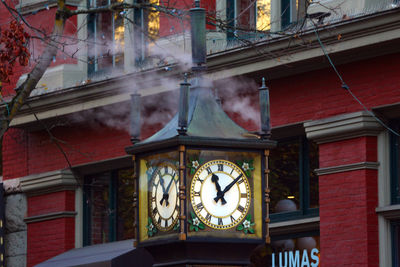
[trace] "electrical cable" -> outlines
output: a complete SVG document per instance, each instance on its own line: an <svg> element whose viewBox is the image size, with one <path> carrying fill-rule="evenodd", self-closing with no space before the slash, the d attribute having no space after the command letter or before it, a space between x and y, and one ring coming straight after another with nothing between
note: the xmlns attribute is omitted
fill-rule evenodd
<svg viewBox="0 0 400 267"><path fill-rule="evenodd" d="M314 31L321 48L325 56L328 60L331 66L340 80L342 84L342 88L349 92L349 93L363 108L366 112L370 115L379 123L385 128L392 133L398 137L400 137L400 134L395 131L388 126L363 104L354 94L350 89L350 88L345 82L331 59L323 43L322 42L318 33L316 25L312 22L314 26Z"/></svg>

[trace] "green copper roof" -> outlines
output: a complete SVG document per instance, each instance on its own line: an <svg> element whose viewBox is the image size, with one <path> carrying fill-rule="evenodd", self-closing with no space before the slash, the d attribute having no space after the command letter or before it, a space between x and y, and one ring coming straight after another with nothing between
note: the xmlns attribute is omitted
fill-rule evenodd
<svg viewBox="0 0 400 267"><path fill-rule="evenodd" d="M206 85L206 81L201 78L195 78L192 82L190 93L189 109L188 116L188 125L186 135L193 137L203 137L223 139L250 139L244 135L248 132L231 120L216 101L210 88ZM170 122L163 128L152 136L137 144L141 144L160 141L172 138L178 135L178 114L176 114Z"/></svg>

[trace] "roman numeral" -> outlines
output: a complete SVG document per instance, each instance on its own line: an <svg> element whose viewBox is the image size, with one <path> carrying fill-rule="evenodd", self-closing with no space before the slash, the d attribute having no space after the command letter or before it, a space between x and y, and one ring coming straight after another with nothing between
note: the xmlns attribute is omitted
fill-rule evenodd
<svg viewBox="0 0 400 267"><path fill-rule="evenodd" d="M201 180L199 177L198 180L201 184L202 182L203 184L204 180Z"/></svg>
<svg viewBox="0 0 400 267"><path fill-rule="evenodd" d="M225 165L221 164L218 164L218 171L223 171L223 166Z"/></svg>
<svg viewBox="0 0 400 267"><path fill-rule="evenodd" d="M152 212L153 212L154 215L157 214L158 210L157 211L157 207L155 207Z"/></svg>
<svg viewBox="0 0 400 267"><path fill-rule="evenodd" d="M210 174L212 173L212 171L210 167L206 167L208 168L206 169L209 175Z"/></svg>
<svg viewBox="0 0 400 267"><path fill-rule="evenodd" d="M233 167L230 173L231 176L232 174L234 170L234 169Z"/></svg>
<svg viewBox="0 0 400 267"><path fill-rule="evenodd" d="M230 215L231 223L235 222L235 218L231 215L231 217Z"/></svg>
<svg viewBox="0 0 400 267"><path fill-rule="evenodd" d="M223 221L222 218L218 218L218 225L223 225Z"/></svg>
<svg viewBox="0 0 400 267"><path fill-rule="evenodd" d="M207 213L206 217L205 218L209 223L211 220L211 214Z"/></svg>
<svg viewBox="0 0 400 267"><path fill-rule="evenodd" d="M200 203L196 205L196 209L197 208L199 212L204 208L203 203L200 202Z"/></svg>
<svg viewBox="0 0 400 267"><path fill-rule="evenodd" d="M247 198L247 193L241 193L241 198Z"/></svg>
<svg viewBox="0 0 400 267"><path fill-rule="evenodd" d="M156 200L156 198L155 197L151 197L150 201L151 199L151 202L155 202Z"/></svg>
<svg viewBox="0 0 400 267"><path fill-rule="evenodd" d="M195 191L194 194L195 197L200 197L200 191L198 192Z"/></svg>
<svg viewBox="0 0 400 267"><path fill-rule="evenodd" d="M243 213L244 211L244 206L243 208L240 204L237 208L239 211Z"/></svg>
<svg viewBox="0 0 400 267"><path fill-rule="evenodd" d="M236 179L240 179L238 180L238 184L244 183L242 182L244 181L242 177L243 175L244 174L240 174Z"/></svg>
<svg viewBox="0 0 400 267"><path fill-rule="evenodd" d="M162 220L160 216L158 219L158 224L161 225L161 222Z"/></svg>
<svg viewBox="0 0 400 267"><path fill-rule="evenodd" d="M168 166L165 166L164 168L165 174L168 174Z"/></svg>

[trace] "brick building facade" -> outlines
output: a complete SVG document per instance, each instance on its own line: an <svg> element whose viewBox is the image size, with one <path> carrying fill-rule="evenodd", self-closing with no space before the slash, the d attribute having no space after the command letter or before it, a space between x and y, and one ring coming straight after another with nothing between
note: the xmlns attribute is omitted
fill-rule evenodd
<svg viewBox="0 0 400 267"><path fill-rule="evenodd" d="M230 36L243 34L239 25L234 33L214 26L208 26L208 70L206 75L217 89L224 109L239 124L251 132L258 129L258 89L262 77L267 77L267 85L270 89L272 139L278 141L278 149L271 151L272 193L271 233L274 245L283 249L301 250L318 247L320 266L365 266L400 267L399 147L400 89L400 40L399 3L395 0L373 7L369 1L346 1L334 12L316 4L309 6L307 13L331 12L316 31L308 18L300 37L294 34L282 35L285 30L286 16L281 10L286 3L294 9L296 1L271 1L269 36L259 39ZM146 67L136 65L144 58L128 51L129 45L125 42L124 62L120 67L116 57L112 57L111 69L122 68L125 72L111 74L97 66L66 58L60 53L39 84L48 84L48 89L38 88L29 100L30 108L24 107L3 138L3 183L6 193L6 265L11 266L33 266L74 248L136 238L130 227L132 220L129 215L131 160L124 149L131 145L129 131L129 95L138 89L142 95L143 113L142 139L149 137L163 126L177 109L176 92L184 70L182 62L169 55L163 57L165 65ZM29 2L18 4L23 13L38 27L45 25L54 14L54 8ZM178 21L160 16L158 46L169 45L164 41L180 31ZM211 14L223 10L229 19L229 5L234 4L236 13L245 12L250 22L255 15L240 9L239 1L203 1ZM350 90L369 111L365 110L342 84L323 52L319 38ZM67 33L78 37L90 34L90 27L78 33L73 30L89 18L79 16L70 23ZM12 84L5 87L11 94L23 70L18 70ZM257 45L245 45L234 38L249 39ZM191 4L183 1L175 10L187 9ZM86 46L81 57L88 59L90 47ZM176 42L187 43L185 35L179 35ZM69 2L72 7L81 8L82 2ZM2 19L9 17L1 6ZM326 4L334 6L337 1L331 0ZM302 13L300 0L296 10ZM291 17L292 24L301 18ZM179 49L188 50L187 46L179 45ZM125 41L128 30L128 23L125 27ZM133 51L141 50L133 45ZM345 6L350 2L355 6Z"/></svg>

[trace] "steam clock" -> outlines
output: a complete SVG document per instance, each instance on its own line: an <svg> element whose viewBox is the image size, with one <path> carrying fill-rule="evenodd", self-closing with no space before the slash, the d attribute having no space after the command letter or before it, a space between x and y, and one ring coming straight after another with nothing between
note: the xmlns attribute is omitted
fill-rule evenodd
<svg viewBox="0 0 400 267"><path fill-rule="evenodd" d="M193 72L191 82L181 82L179 113L157 133L143 141L138 140L140 133L140 95L132 95L132 119L131 132L133 144L125 150L134 157L135 166L136 192L135 197L137 246L145 248L152 254L157 266L176 266L188 264L215 264L248 265L250 252L262 242L269 242L268 215L269 196L268 175L268 160L269 150L275 146L274 142L268 139L270 131L268 89L264 85L259 89L262 130L256 134L248 132L230 119L215 99L208 82L201 76L205 71L206 56L205 41L205 12L196 0L196 7L191 9Z"/></svg>

